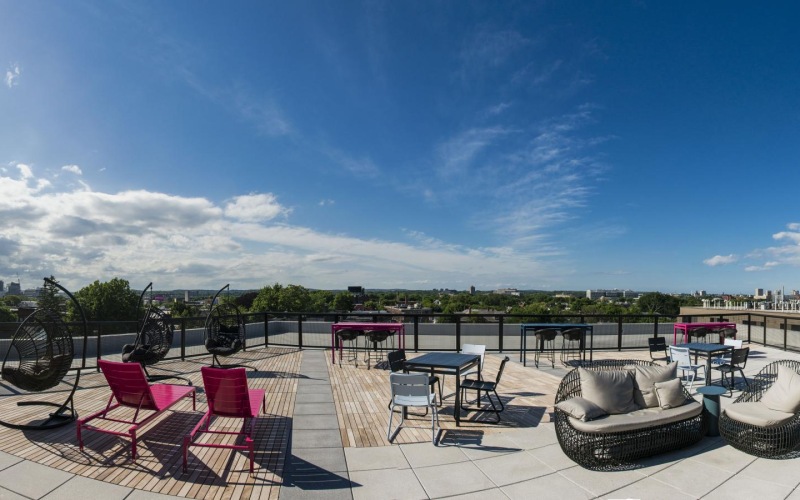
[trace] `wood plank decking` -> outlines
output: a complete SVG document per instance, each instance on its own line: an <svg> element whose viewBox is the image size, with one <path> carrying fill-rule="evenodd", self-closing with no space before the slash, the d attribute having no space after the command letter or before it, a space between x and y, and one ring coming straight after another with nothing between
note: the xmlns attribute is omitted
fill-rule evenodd
<svg viewBox="0 0 800 500"><path fill-rule="evenodd" d="M190 399L182 401L140 431L139 457L134 463L130 458L129 440L101 433L85 432L85 452L79 452L74 424L47 431L20 431L0 426L0 450L31 461L89 478L152 492L203 499L278 498L292 430L292 422L303 351L290 348L262 348L240 353L228 361L248 363L259 368L258 372L248 371L249 387L265 389L267 394L267 414L258 419L254 439L256 443L256 474L249 475L247 454L228 449L192 448L189 453L189 471L183 474L181 454L182 438L200 418L206 406L199 368L209 362L209 357L199 357L184 361L165 361L150 369L152 374L178 373L189 378L197 388L197 411L192 412ZM446 442L449 433L490 433L512 428L533 427L550 420L555 389L567 368L557 365L555 370L539 370L512 362L507 365L498 391L506 404L501 423L493 425L486 422L495 416L478 413L464 414L461 427L457 429L453 418L454 376L445 376L444 403L440 411L441 441ZM343 447L387 446L389 386L387 370L345 364L332 366L328 355L327 362ZM16 403L22 400L62 402L70 390L66 384L42 394L16 395L13 388L0 382L0 389L5 389L0 396L0 416L3 420L24 423L41 416L50 408L31 406L19 407ZM78 415L87 415L106 406L110 392L103 376L93 370L84 370L75 399ZM412 409L405 428L396 436L394 443L430 442L430 417ZM501 359L499 355L487 354L484 371L485 377L494 378ZM641 353L608 353L610 357L639 357ZM227 440L236 437L213 435L206 439ZM235 431L241 421L229 420Z"/></svg>

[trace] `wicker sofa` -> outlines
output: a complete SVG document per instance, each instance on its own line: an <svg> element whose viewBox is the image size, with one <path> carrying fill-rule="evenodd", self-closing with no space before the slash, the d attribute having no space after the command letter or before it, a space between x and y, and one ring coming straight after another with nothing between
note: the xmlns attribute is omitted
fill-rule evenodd
<svg viewBox="0 0 800 500"><path fill-rule="evenodd" d="M751 455L775 459L800 458L800 383L800 362L792 360L780 360L768 364L758 373L735 401L723 410L719 423L720 434L732 446Z"/></svg>
<svg viewBox="0 0 800 500"><path fill-rule="evenodd" d="M655 408L650 404L645 405L640 392L635 405L630 405L627 412L606 414L602 412L595 418L583 418L574 411L575 402L583 402L582 384L596 392L597 386L581 383L582 368L584 377L596 372L611 372L621 380L628 376L634 389L638 387L635 381L637 371L654 373L666 369L651 361L631 360L603 360L584 364L580 367L572 370L562 379L556 394L554 420L558 441L565 454L579 465L592 470L616 470L636 467L634 460L685 447L696 443L705 435L707 424L702 411L702 405L693 399L678 380L670 386L679 401L671 407L662 408L657 402ZM674 368L668 378L674 377ZM608 392L622 392L618 389Z"/></svg>

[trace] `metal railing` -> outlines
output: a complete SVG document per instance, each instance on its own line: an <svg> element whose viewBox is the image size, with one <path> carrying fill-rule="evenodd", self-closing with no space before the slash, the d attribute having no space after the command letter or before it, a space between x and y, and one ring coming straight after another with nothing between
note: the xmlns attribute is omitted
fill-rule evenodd
<svg viewBox="0 0 800 500"><path fill-rule="evenodd" d="M647 349L647 338L663 335L672 344L673 323L678 322L699 322L728 321L737 323L739 337L748 342L785 350L800 351L800 316L776 316L747 312L713 310L706 314L666 318L659 315L598 315L584 314L534 315L498 313L494 314L450 314L434 313L397 315L366 313L282 313L266 312L245 314L246 330L245 349L272 346L303 348L327 348L331 346L331 324L341 321L378 322L399 321L405 324L406 349L410 351L459 351L463 343L485 344L490 352L519 352L521 348L520 325L524 323L590 323L593 327L593 350L617 350ZM102 358L119 359L123 344L134 343L136 322L90 322L86 353L82 351L82 338L75 338L76 354L73 369L97 368L96 361ZM165 359L182 360L207 354L203 342L205 317L170 319L175 331L172 347ZM0 356L4 358L17 323L0 323Z"/></svg>

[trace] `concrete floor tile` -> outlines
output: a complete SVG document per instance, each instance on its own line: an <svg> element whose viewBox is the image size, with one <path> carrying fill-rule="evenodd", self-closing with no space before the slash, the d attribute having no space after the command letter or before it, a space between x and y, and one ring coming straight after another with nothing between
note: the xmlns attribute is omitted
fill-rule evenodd
<svg viewBox="0 0 800 500"><path fill-rule="evenodd" d="M747 454L727 445L721 441L717 441L714 445L703 450L695 453L688 457L687 460L713 466L731 473L736 473L747 467L755 461L756 457Z"/></svg>
<svg viewBox="0 0 800 500"><path fill-rule="evenodd" d="M18 494L10 490L0 487L0 499L5 500L29 500L28 498Z"/></svg>
<svg viewBox="0 0 800 500"><path fill-rule="evenodd" d="M428 496L414 473L411 469L381 469L366 471L356 471L349 473L352 484L352 492L354 500L373 500L377 498L405 499L412 500L427 499Z"/></svg>
<svg viewBox="0 0 800 500"><path fill-rule="evenodd" d="M292 454L288 459L288 467L300 472L304 470L311 472L316 468L321 470L340 473L348 471L344 450L340 448L322 448L300 449L296 448L292 450Z"/></svg>
<svg viewBox="0 0 800 500"><path fill-rule="evenodd" d="M784 499L793 492L794 488L783 486L773 482L764 481L759 479L739 474L730 478L708 493L703 499L715 500L743 499L774 500Z"/></svg>
<svg viewBox="0 0 800 500"><path fill-rule="evenodd" d="M301 448L319 448L342 447L341 435L338 430L308 430L294 429L292 433L292 447Z"/></svg>
<svg viewBox="0 0 800 500"><path fill-rule="evenodd" d="M796 459L782 460L774 460L763 458L758 458L753 461L739 473L740 476L751 477L761 480L793 488L797 488L800 484L800 460Z"/></svg>
<svg viewBox="0 0 800 500"><path fill-rule="evenodd" d="M436 498L464 494L493 488L496 486L473 462L463 462L461 463L449 464L415 469L414 471L428 495L432 498Z"/></svg>
<svg viewBox="0 0 800 500"><path fill-rule="evenodd" d="M338 419L336 415L329 415L323 414L321 415L296 415L292 420L292 428L295 430L334 430L334 429L338 430Z"/></svg>
<svg viewBox="0 0 800 500"><path fill-rule="evenodd" d="M0 472L0 485L14 492L30 498L38 499L46 495L71 479L73 475L63 471L28 461L22 461Z"/></svg>
<svg viewBox="0 0 800 500"><path fill-rule="evenodd" d="M320 403L334 403L332 392L322 392L320 393L311 393L297 394L295 398L295 404Z"/></svg>
<svg viewBox="0 0 800 500"><path fill-rule="evenodd" d="M332 391L331 387L329 383L318 384L317 382L313 384L306 384L298 387L297 393L298 395L319 394L328 394L332 396Z"/></svg>
<svg viewBox="0 0 800 500"><path fill-rule="evenodd" d="M564 454L559 444L555 444L543 447L531 449L525 452L538 459L556 471L577 467L579 466L577 464Z"/></svg>
<svg viewBox="0 0 800 500"><path fill-rule="evenodd" d="M532 498L539 500L560 500L571 499L569 500L590 499L595 496L588 491L557 473L502 487L501 488L502 492L507 496L512 499L528 500Z"/></svg>
<svg viewBox="0 0 800 500"><path fill-rule="evenodd" d="M503 486L536 478L542 476L552 474L555 470L534 457L524 452L518 452L474 461L474 464L494 483L499 486Z"/></svg>
<svg viewBox="0 0 800 500"><path fill-rule="evenodd" d="M671 486L651 478L644 478L644 479L623 487L606 495L609 498L620 498L631 499L635 498L651 500L690 500L696 498Z"/></svg>
<svg viewBox="0 0 800 500"><path fill-rule="evenodd" d="M332 403L296 403L294 409L294 415L300 416L301 415L336 415L336 406Z"/></svg>
<svg viewBox="0 0 800 500"><path fill-rule="evenodd" d="M407 469L411 467L406 457L399 446L385 446L383 447L355 448L345 448L344 451L347 462L348 470L353 471L357 471L381 469Z"/></svg>
<svg viewBox="0 0 800 500"><path fill-rule="evenodd" d="M453 463L464 462L469 460L460 447L454 446L443 446L431 447L430 443L412 443L399 446L412 468L426 467Z"/></svg>
<svg viewBox="0 0 800 500"><path fill-rule="evenodd" d="M734 473L709 465L697 460L683 460L650 476L654 479L674 487L683 492L698 498L707 494L732 477Z"/></svg>
<svg viewBox="0 0 800 500"><path fill-rule="evenodd" d="M106 500L125 499L134 489L79 476L74 476L69 480L55 490L44 497L43 500L84 500L88 498L99 498Z"/></svg>
<svg viewBox="0 0 800 500"><path fill-rule="evenodd" d="M7 468L12 466L22 461L22 459L11 454L3 452L0 452L0 471Z"/></svg>
<svg viewBox="0 0 800 500"><path fill-rule="evenodd" d="M557 473L594 494L596 496L605 496L614 491L622 487L647 477L636 471L627 470L617 471L594 471L577 466L570 468L561 470Z"/></svg>

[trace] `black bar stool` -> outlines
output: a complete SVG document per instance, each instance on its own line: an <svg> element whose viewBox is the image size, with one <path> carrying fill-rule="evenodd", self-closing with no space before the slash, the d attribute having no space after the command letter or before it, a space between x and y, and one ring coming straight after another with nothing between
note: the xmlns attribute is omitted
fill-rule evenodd
<svg viewBox="0 0 800 500"><path fill-rule="evenodd" d="M535 365L538 369L540 357L543 355L550 358L553 369L555 365L554 361L555 357L555 339L558 333L558 330L553 328L544 328L536 331L535 335L537 344L535 352Z"/></svg>
<svg viewBox="0 0 800 500"><path fill-rule="evenodd" d="M584 342L585 330L582 328L570 328L562 331L561 363L564 364L571 359L581 359L581 354L584 348Z"/></svg>

